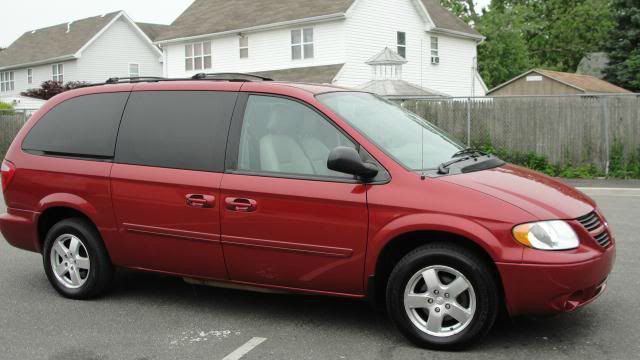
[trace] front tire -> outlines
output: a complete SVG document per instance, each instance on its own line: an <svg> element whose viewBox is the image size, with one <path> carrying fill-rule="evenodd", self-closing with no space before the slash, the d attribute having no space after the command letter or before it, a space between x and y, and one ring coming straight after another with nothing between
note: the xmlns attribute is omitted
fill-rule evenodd
<svg viewBox="0 0 640 360"><path fill-rule="evenodd" d="M493 325L498 314L499 292L491 270L482 258L467 249L454 244L440 243L433 243L421 247L409 253L398 262L390 276L387 287L387 308L392 321L403 335L420 347L442 350L452 350L464 348L487 334Z"/></svg>
<svg viewBox="0 0 640 360"><path fill-rule="evenodd" d="M46 275L55 290L63 296L71 299L84 300L99 296L107 290L113 277L114 270L100 236L94 226L84 219L73 218L63 220L54 225L47 233L44 244L43 261Z"/></svg>

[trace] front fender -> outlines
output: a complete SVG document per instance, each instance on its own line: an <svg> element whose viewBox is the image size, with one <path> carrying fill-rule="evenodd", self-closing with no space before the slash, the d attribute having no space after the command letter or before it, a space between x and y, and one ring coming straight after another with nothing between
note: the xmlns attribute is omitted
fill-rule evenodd
<svg viewBox="0 0 640 360"><path fill-rule="evenodd" d="M496 262L521 262L523 249L508 237L502 236L498 237L483 224L473 219L445 214L429 213L420 214L412 214L400 217L393 220L371 233L366 257L365 272L366 276L374 275L379 256L387 244L402 235L414 232L429 231L445 232L460 236L472 241L481 247ZM510 224L493 221L489 224L501 232L510 234Z"/></svg>

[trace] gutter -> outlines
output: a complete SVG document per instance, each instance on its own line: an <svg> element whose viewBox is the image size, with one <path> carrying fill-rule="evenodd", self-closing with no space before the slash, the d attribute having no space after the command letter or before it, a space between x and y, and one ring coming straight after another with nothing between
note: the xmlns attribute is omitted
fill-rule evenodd
<svg viewBox="0 0 640 360"><path fill-rule="evenodd" d="M346 19L346 13L335 13L337 14L332 14L306 18L280 22L244 28L224 31L222 32L205 34L179 38L156 41L153 43L160 46L161 45L191 41L205 38L220 37L234 34L255 32L279 28L295 25L317 23L338 20L342 20Z"/></svg>
<svg viewBox="0 0 640 360"><path fill-rule="evenodd" d="M8 70L23 69L21 68L43 65L63 61L74 60L78 58L73 54L68 54L70 55L65 55L58 57L41 60L35 61L34 62L18 64L5 66L0 68L1 71Z"/></svg>
<svg viewBox="0 0 640 360"><path fill-rule="evenodd" d="M473 39L479 42L483 42L486 38L485 36L479 35L471 34L463 32L452 30L440 28L433 28L429 30L428 31L428 32L439 33L447 35L450 35L463 38L468 38Z"/></svg>

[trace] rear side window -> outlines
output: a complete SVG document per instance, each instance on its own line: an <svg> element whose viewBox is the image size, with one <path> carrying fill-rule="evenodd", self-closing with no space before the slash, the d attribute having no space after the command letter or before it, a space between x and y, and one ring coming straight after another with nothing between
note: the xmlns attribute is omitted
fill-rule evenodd
<svg viewBox="0 0 640 360"><path fill-rule="evenodd" d="M227 134L236 99L238 93L226 92L192 91L151 91L132 93L126 108L119 132L115 160L119 163L189 170L219 172L223 172Z"/></svg>
<svg viewBox="0 0 640 360"><path fill-rule="evenodd" d="M73 156L109 158L113 158L118 127L129 93L109 93L86 95L70 99L61 103L44 115L32 128L22 144L23 150L32 151L40 151L48 153Z"/></svg>

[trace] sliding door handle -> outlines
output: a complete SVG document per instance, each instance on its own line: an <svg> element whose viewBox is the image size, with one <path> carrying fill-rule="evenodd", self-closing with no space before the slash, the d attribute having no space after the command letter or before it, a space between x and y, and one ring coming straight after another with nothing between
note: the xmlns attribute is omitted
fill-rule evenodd
<svg viewBox="0 0 640 360"><path fill-rule="evenodd" d="M226 207L229 210L239 212L253 212L257 210L257 203L254 199L240 198L234 198L230 197L225 199Z"/></svg>

